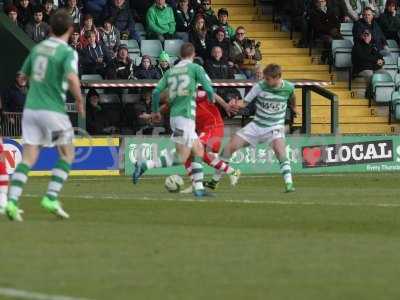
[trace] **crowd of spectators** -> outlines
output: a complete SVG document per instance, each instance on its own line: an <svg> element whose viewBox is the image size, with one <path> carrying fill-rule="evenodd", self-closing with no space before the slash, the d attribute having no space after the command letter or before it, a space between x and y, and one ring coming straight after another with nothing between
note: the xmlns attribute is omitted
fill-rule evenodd
<svg viewBox="0 0 400 300"><path fill-rule="evenodd" d="M195 61L203 66L212 79L233 79L236 74L240 74L246 78L255 79L262 58L259 43L246 37L246 31L244 27L233 28L229 22L229 11L224 8L214 11L211 0L5 0L4 10L12 22L23 30L36 44L50 35L49 21L52 14L59 8L65 8L73 18L74 30L69 43L79 54L79 74L98 74L105 79L135 80L140 79L160 79L167 70L177 61L163 50L158 57L151 57L142 52L139 58L131 56L125 40L135 40L140 46L143 39L157 39L163 42L170 39L178 39L193 42L197 56ZM88 128L92 133L109 131L112 127L99 101L101 97L93 90L88 95ZM20 113L25 97L26 82L22 87L17 76L16 84L2 92L3 108ZM218 90L227 101L240 95L236 89ZM145 94L141 103L142 110L148 113L149 107ZM137 115L134 120L141 124L146 124L146 119ZM137 23L141 23L146 32L139 32ZM12 108L8 103L14 103Z"/></svg>

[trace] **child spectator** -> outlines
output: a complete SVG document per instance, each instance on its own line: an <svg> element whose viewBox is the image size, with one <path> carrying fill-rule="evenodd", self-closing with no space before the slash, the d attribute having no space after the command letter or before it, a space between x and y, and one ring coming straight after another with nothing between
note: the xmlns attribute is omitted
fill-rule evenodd
<svg viewBox="0 0 400 300"><path fill-rule="evenodd" d="M207 28L214 28L214 26L217 26L218 22L218 20L213 9L211 7L211 0L202 0L200 8L198 10L198 14L204 15L202 16L204 17L206 24Z"/></svg>
<svg viewBox="0 0 400 300"><path fill-rule="evenodd" d="M50 30L50 28L48 24L44 22L43 21L43 11L41 7L37 7L34 11L34 18L33 22L28 23L25 28L25 31L30 38L35 42L38 43L43 40L46 39L49 34Z"/></svg>
<svg viewBox="0 0 400 300"><path fill-rule="evenodd" d="M68 0L67 3L66 8L67 10L70 14L73 19L73 23L76 24L80 25L81 21L81 11L79 7L77 5L77 0Z"/></svg>
<svg viewBox="0 0 400 300"><path fill-rule="evenodd" d="M54 5L54 4L53 0L45 0L43 6L43 21L49 24L51 15L55 12Z"/></svg>
<svg viewBox="0 0 400 300"><path fill-rule="evenodd" d="M142 58L141 63L135 70L134 72L134 76L138 79L159 79L161 78L159 73L156 68L152 65L150 56L146 55L145 54Z"/></svg>
<svg viewBox="0 0 400 300"><path fill-rule="evenodd" d="M107 49L109 50L110 56L115 57L120 44L120 34L118 30L114 27L111 20L109 19L108 19L104 21L104 27L100 28L100 32L101 38Z"/></svg>
<svg viewBox="0 0 400 300"><path fill-rule="evenodd" d="M89 42L88 39L89 35L88 32L93 32L95 35L96 39L96 43L98 43L100 40L100 36L99 32L93 23L93 18L90 14L86 14L84 17L84 24L81 30L80 35L80 41L83 47L85 47L87 46Z"/></svg>
<svg viewBox="0 0 400 300"><path fill-rule="evenodd" d="M162 42L166 39L171 39L175 38L176 26L174 14L172 8L165 3L165 0L155 0L155 2L149 9L146 16L147 24L148 36L151 40L153 38L161 40Z"/></svg>
<svg viewBox="0 0 400 300"><path fill-rule="evenodd" d="M164 51L162 51L159 57L158 63L156 67L159 73L161 79L163 77L166 71L170 69L170 64L169 62L170 58L168 54Z"/></svg>
<svg viewBox="0 0 400 300"><path fill-rule="evenodd" d="M235 29L228 24L228 13L227 9L223 8L222 8L218 10L218 22L212 29L214 30L218 28L222 28L225 30L225 34L230 40L234 38L235 34Z"/></svg>
<svg viewBox="0 0 400 300"><path fill-rule="evenodd" d="M177 10L176 8L175 15L177 36L186 42L189 40L188 33L190 30L194 19L195 13L194 9L189 7L189 0L179 0Z"/></svg>
<svg viewBox="0 0 400 300"><path fill-rule="evenodd" d="M80 54L83 47L80 41L80 31L78 26L76 24L74 27L74 31L71 35L69 42L69 45L73 48Z"/></svg>
<svg viewBox="0 0 400 300"><path fill-rule="evenodd" d="M190 42L194 45L197 57L202 59L201 60L202 65L209 56L208 50L211 41L209 35L204 17L202 15L198 15L195 20L193 28L191 32L190 33L189 38Z"/></svg>
<svg viewBox="0 0 400 300"><path fill-rule="evenodd" d="M121 35L122 39L134 39L140 43L140 36L135 30L135 23L131 12L125 0L113 0L111 4L107 6L104 12L104 19L110 19L113 21L114 25Z"/></svg>
<svg viewBox="0 0 400 300"><path fill-rule="evenodd" d="M112 60L108 66L107 75L107 79L120 79L125 80L134 79L134 62L130 59L128 51L127 45L121 44L118 49L116 57Z"/></svg>
<svg viewBox="0 0 400 300"><path fill-rule="evenodd" d="M102 43L97 42L96 35L95 31L90 31L85 34L88 34L88 45L83 49L82 53L82 57L81 61L83 70L83 74L100 74L104 79L106 72L106 65L110 62L110 58L109 53Z"/></svg>
<svg viewBox="0 0 400 300"><path fill-rule="evenodd" d="M30 0L19 0L19 2L17 6L18 12L18 22L22 28L25 28L28 23L32 21L33 17L33 11L32 6L29 1Z"/></svg>

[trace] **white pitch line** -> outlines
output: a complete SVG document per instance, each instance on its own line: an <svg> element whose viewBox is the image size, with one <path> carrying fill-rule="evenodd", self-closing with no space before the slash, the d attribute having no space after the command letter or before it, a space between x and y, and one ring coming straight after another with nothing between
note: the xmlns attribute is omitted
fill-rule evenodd
<svg viewBox="0 0 400 300"><path fill-rule="evenodd" d="M33 292L22 290L11 288L0 287L0 295L9 297L17 299L32 300L90 300L86 298L79 298L61 295L51 295Z"/></svg>
<svg viewBox="0 0 400 300"><path fill-rule="evenodd" d="M121 200L144 201L158 201L181 202L211 203L226 203L249 204L253 204L260 205L258 204L273 205L298 206L314 206L357 207L368 207L391 208L400 208L400 203L375 203L337 202L318 202L314 201L298 202L294 201L272 200L267 200L265 201L245 199L241 200L233 200L213 198L204 198L200 199L190 198L167 198L157 199L144 196L140 197L136 197L119 195L69 195L63 195L63 197L70 198L92 200ZM39 198L42 196L38 194L24 194L23 197L34 198Z"/></svg>

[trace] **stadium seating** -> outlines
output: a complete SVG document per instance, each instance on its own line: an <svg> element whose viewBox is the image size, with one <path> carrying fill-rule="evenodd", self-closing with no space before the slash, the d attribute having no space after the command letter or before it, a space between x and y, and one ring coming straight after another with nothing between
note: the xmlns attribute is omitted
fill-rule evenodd
<svg viewBox="0 0 400 300"><path fill-rule="evenodd" d="M158 58L159 55L163 49L162 50L162 45L160 41L161 40L144 40L142 41L141 42L141 54L144 55L148 55L155 58Z"/></svg>
<svg viewBox="0 0 400 300"><path fill-rule="evenodd" d="M380 73L375 73L372 78L371 81L373 97L373 100L378 103L382 103L386 104L390 102L391 102L392 97L392 93L395 89L395 84L390 74ZM370 107L371 105L371 100L370 102Z"/></svg>
<svg viewBox="0 0 400 300"><path fill-rule="evenodd" d="M140 53L140 48L138 42L135 40L131 39L126 41L128 43L126 43L128 48L128 52L131 53ZM121 42L122 44L122 41Z"/></svg>
<svg viewBox="0 0 400 300"><path fill-rule="evenodd" d="M87 80L98 81L103 80L102 76L98 74L83 74L81 77L82 80Z"/></svg>
<svg viewBox="0 0 400 300"><path fill-rule="evenodd" d="M400 53L400 49L396 41L394 40L387 40L388 46L389 50L390 49L393 59L396 60L398 59Z"/></svg>
<svg viewBox="0 0 400 300"><path fill-rule="evenodd" d="M353 23L341 23L340 30L340 32L344 39L349 40L353 42L353 34L352 36Z"/></svg>
<svg viewBox="0 0 400 300"><path fill-rule="evenodd" d="M180 49L182 45L184 42L181 40L165 40L164 45L164 50L171 56L177 57L180 56Z"/></svg>
<svg viewBox="0 0 400 300"><path fill-rule="evenodd" d="M123 94L121 99L122 103L126 104L130 104L135 103L140 101L141 95L139 94Z"/></svg>
<svg viewBox="0 0 400 300"><path fill-rule="evenodd" d="M390 56L386 56L384 57L385 63L384 68L391 76L394 81L396 76L398 72L398 68L397 63L395 63L394 59Z"/></svg>

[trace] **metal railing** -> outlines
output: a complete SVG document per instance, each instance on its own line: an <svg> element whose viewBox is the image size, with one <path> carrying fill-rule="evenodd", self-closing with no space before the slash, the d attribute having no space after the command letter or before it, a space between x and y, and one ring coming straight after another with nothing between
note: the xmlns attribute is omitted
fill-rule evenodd
<svg viewBox="0 0 400 300"><path fill-rule="evenodd" d="M299 80L289 80L294 84L295 88L301 88L302 92L302 104L303 108L302 129L302 133L309 135L311 134L311 126L312 122L311 117L311 108L312 110L311 101L311 92L315 92L330 101L331 119L330 133L334 135L338 133L339 125L339 111L338 96L325 88L330 83L316 80L307 80L301 79ZM97 89L120 88L122 89L127 88L133 89L144 88L153 88L157 85L157 80L142 80L130 81L126 80L122 81L118 80L113 80L109 81L82 81L82 89L94 88ZM225 87L236 88L250 88L254 85L255 81L249 80L213 80L213 87L223 88Z"/></svg>
<svg viewBox="0 0 400 300"><path fill-rule="evenodd" d="M1 136L16 137L18 137L22 135L22 129L21 125L22 113L6 112L4 112L1 116Z"/></svg>

